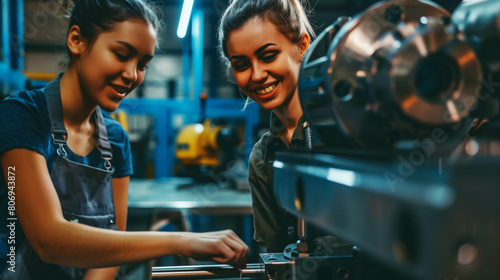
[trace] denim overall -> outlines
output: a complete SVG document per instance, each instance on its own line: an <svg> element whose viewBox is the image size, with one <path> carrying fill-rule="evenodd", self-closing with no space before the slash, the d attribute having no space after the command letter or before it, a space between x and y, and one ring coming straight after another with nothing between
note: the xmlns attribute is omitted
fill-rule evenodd
<svg viewBox="0 0 500 280"><path fill-rule="evenodd" d="M52 142L56 146L58 157L50 175L61 204L63 215L66 220L101 228L117 229L115 222L115 211L112 184L113 169L110 162L112 158L112 152L102 114L98 106L95 112L96 126L98 137L97 147L101 153L104 169L84 165L68 159L66 149L68 149L66 141L68 135L63 123L62 108L58 78L49 84L45 90L49 115L51 122ZM43 262L25 238L16 255L16 271L12 272L5 270L0 279L81 279L87 270L51 264Z"/></svg>

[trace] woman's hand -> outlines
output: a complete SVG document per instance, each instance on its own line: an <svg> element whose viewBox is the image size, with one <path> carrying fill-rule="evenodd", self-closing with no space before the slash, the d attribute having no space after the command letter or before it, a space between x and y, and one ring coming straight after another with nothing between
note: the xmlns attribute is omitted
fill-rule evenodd
<svg viewBox="0 0 500 280"><path fill-rule="evenodd" d="M215 262L226 263L238 268L243 268L246 263L246 255L248 251L248 247L232 230L222 230L224 231L219 231L203 233L195 233L187 232L182 237L186 238L184 246L185 250L183 255L195 258L209 258Z"/></svg>

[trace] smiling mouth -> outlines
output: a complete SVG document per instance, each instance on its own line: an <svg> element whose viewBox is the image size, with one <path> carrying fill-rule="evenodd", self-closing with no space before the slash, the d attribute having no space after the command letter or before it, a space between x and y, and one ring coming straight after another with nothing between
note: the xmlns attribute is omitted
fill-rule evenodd
<svg viewBox="0 0 500 280"><path fill-rule="evenodd" d="M278 82L276 82L267 87L263 88L264 89L255 90L256 93L260 95L264 95L269 93L273 90L275 89L278 84Z"/></svg>
<svg viewBox="0 0 500 280"><path fill-rule="evenodd" d="M123 87L115 85L111 85L111 86L114 90L120 94L126 94L129 89L130 88L124 87Z"/></svg>

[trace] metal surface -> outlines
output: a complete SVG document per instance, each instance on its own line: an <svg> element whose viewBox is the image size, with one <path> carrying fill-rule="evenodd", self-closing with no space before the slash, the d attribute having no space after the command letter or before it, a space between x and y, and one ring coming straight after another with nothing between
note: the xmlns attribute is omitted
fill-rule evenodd
<svg viewBox="0 0 500 280"><path fill-rule="evenodd" d="M491 38L500 38L500 1L489 0L487 1L465 1L453 12L452 21L462 32L467 39L478 39L481 41L485 41Z"/></svg>
<svg viewBox="0 0 500 280"><path fill-rule="evenodd" d="M355 279L349 276L353 274L353 265L352 256L323 256L286 259L282 253L277 254L269 253L267 254L260 254L260 260L265 269L265 277L262 279L273 280L289 279L298 280L332 280Z"/></svg>
<svg viewBox="0 0 500 280"><path fill-rule="evenodd" d="M216 264L210 265L200 265L178 266L152 267L152 278L155 279L240 279L240 273L243 279L247 280L254 279L262 279L264 270L261 264L254 263L256 264L247 264L246 268L242 270L235 268L229 265Z"/></svg>
<svg viewBox="0 0 500 280"><path fill-rule="evenodd" d="M436 152L427 156L419 149L405 151L394 151L391 157L370 157L367 152L364 157L317 154L284 153L276 155L274 185L277 198L285 209L327 230L336 236L361 248L368 254L416 279L500 279L500 241L500 212L498 180L498 167L500 163L498 156L479 154L472 156L465 155L456 159L442 158ZM295 199L301 200L301 209L296 208ZM308 190L303 193L300 188ZM296 195L302 193L301 198Z"/></svg>
<svg viewBox="0 0 500 280"><path fill-rule="evenodd" d="M351 19L342 18L318 36L304 59L299 82L299 94L305 115L326 145L338 145L333 131L339 130L357 145L373 147L392 147L400 140L425 138L436 126L445 129L450 136L461 140L470 125L469 116L477 104L476 89L481 88L479 77L482 72L478 57L469 45L460 39L460 34L450 23L450 13L430 1L398 0L381 2Z"/></svg>
<svg viewBox="0 0 500 280"><path fill-rule="evenodd" d="M128 205L129 209L148 209L152 211L157 210L170 211L185 211L186 213L221 214L252 214L252 207L251 196L249 192L241 192L231 189L221 189L217 185L212 183L204 184L193 184L194 180L190 178L184 178L172 177L161 179L152 180L142 179L131 179L129 186L129 197Z"/></svg>

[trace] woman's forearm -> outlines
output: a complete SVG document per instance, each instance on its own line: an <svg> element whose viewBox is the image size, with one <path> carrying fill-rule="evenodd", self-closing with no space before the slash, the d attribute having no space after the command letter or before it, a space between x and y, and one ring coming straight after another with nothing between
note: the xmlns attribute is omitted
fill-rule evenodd
<svg viewBox="0 0 500 280"><path fill-rule="evenodd" d="M71 222L62 222L53 227L42 236L38 237L38 244L32 244L35 250L44 261L72 267L87 268L104 267L121 265L127 263L141 261L167 255L176 255L184 253L181 248L185 247L187 240L181 233L151 232L125 232L101 229Z"/></svg>

